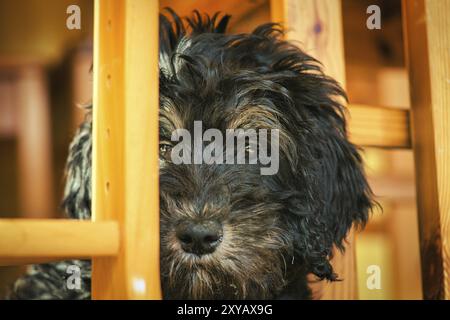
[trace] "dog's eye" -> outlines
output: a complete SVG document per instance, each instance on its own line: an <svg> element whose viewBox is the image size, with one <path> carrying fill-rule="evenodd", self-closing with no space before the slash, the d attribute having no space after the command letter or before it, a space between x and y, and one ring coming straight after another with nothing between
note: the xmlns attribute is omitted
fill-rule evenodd
<svg viewBox="0 0 450 320"><path fill-rule="evenodd" d="M171 157L171 155L172 145L171 145L167 143L160 143L159 150L160 158L164 160L169 161Z"/></svg>

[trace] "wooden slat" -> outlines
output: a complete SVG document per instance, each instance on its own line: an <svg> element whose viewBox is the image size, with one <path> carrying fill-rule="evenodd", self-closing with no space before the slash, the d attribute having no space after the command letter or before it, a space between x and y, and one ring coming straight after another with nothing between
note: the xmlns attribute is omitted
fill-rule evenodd
<svg viewBox="0 0 450 320"><path fill-rule="evenodd" d="M409 111L410 110L353 104L349 106L349 115L348 119L349 123L349 136L352 142L360 146L367 147L394 148L410 148L411 144L409 118Z"/></svg>
<svg viewBox="0 0 450 320"><path fill-rule="evenodd" d="M93 162L93 209L95 221L118 220L122 232L120 253L116 258L97 258L93 260L93 299L157 299L161 297L159 270L159 238L158 117L159 93L158 82L159 78L158 59L158 1L138 0L97 0L95 4L94 67L94 135Z"/></svg>
<svg viewBox="0 0 450 320"><path fill-rule="evenodd" d="M119 234L118 225L115 221L94 223L86 221L66 220L62 220L52 219L48 220L40 219L0 219L0 265L6 265L27 264L39 261L52 260L66 258L88 258L92 256L109 256L117 254L119 250Z"/></svg>
<svg viewBox="0 0 450 320"><path fill-rule="evenodd" d="M403 6L407 61L409 71L412 114L411 114L416 172L416 183L421 244L422 274L422 280L425 299L450 299L450 126L450 32L450 21L447 17L450 13L450 0L403 0Z"/></svg>
<svg viewBox="0 0 450 320"><path fill-rule="evenodd" d="M345 69L343 35L342 9L340 0L271 0L271 7L272 21L282 23L287 30L286 38L296 42L309 54L323 63L325 73L336 79L345 88ZM353 243L354 239L353 231L349 233L345 257L336 251L332 263L336 271L344 281L331 283L321 282L313 285L313 293L315 298L328 299L357 299L356 272Z"/></svg>

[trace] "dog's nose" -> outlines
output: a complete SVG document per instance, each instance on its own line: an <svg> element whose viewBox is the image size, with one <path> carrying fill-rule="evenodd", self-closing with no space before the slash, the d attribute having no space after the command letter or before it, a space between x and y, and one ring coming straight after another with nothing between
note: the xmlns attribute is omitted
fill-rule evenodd
<svg viewBox="0 0 450 320"><path fill-rule="evenodd" d="M217 247L221 242L223 233L221 224L215 221L203 221L205 222L193 223L194 222L180 224L177 228L176 233L182 248L186 252L201 255L214 252Z"/></svg>

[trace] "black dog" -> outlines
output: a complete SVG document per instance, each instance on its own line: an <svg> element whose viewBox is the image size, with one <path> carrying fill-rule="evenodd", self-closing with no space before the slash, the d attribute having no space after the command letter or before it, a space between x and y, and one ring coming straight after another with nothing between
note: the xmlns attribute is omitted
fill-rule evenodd
<svg viewBox="0 0 450 320"><path fill-rule="evenodd" d="M229 17L203 17L196 13L193 19L188 19L186 28L180 18L171 12L171 21L163 15L160 21L160 130L161 276L164 298L212 299L262 299L273 298L300 299L311 298L306 276L311 273L321 279L338 280L330 263L333 246L343 250L345 237L352 225L363 226L373 205L372 194L365 177L362 162L356 147L347 140L344 112L345 93L336 81L323 74L319 63L295 46L281 39L282 32L277 24L262 25L250 34L224 35ZM174 164L171 157L174 144L171 137L174 130L183 128L193 132L194 121L201 121L204 129L215 128L225 133L226 129L279 129L279 170L274 175L261 175L260 164ZM90 219L91 183L91 120L88 116L71 147L68 165L68 180L64 205L71 218ZM12 298L86 298L89 294L89 262L76 262L81 264L85 279L82 292L67 290L61 278L66 277L65 264L35 266L34 273L18 280Z"/></svg>

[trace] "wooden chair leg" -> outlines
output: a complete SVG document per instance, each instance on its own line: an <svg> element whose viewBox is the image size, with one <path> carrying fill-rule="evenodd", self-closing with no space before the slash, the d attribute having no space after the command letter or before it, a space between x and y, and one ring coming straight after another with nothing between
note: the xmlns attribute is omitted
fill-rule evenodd
<svg viewBox="0 0 450 320"><path fill-rule="evenodd" d="M159 173L158 158L159 143L158 116L159 112L158 23L158 1L138 0L96 0L95 5L94 89L93 204L93 217L94 221L113 220L118 221L121 234L120 250L118 256L113 258L93 258L93 299L161 299L159 269Z"/></svg>
<svg viewBox="0 0 450 320"><path fill-rule="evenodd" d="M403 0L403 8L404 28L407 62L409 73L411 100L411 115L416 174L416 186L420 236L421 240L422 280L425 299L450 299L450 142L450 33L450 21L447 17L450 13L450 0Z"/></svg>

